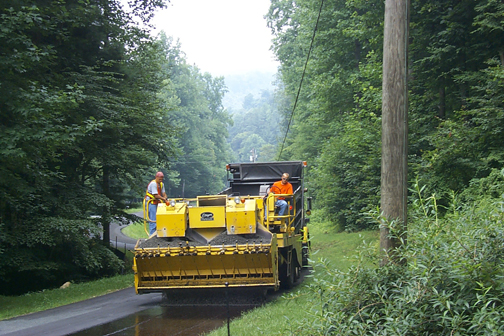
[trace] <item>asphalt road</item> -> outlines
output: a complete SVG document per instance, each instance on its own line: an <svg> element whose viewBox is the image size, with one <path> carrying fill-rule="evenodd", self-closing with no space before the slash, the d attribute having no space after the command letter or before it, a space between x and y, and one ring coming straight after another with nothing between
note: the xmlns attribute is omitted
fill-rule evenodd
<svg viewBox="0 0 504 336"><path fill-rule="evenodd" d="M118 248L125 248L128 250L133 250L138 239L134 239L127 236L122 233L122 229L123 229L127 226L121 225L116 224L118 223L112 223L110 227L110 242L113 247Z"/></svg>
<svg viewBox="0 0 504 336"><path fill-rule="evenodd" d="M49 335L53 336L66 335L70 334L119 319L143 310L159 306L162 301L162 294L152 294L136 295L134 288L128 288L116 292L84 301L36 313L26 315L14 318L8 320L0 321L0 335L5 336L32 336Z"/></svg>
<svg viewBox="0 0 504 336"><path fill-rule="evenodd" d="M257 302L258 295L245 295L245 300L240 299L236 303L234 298L229 301L239 304L226 310L224 303L220 302L224 296L220 293L208 300L199 292L191 291L195 297L191 297L187 292L183 292L182 298L190 300L186 302L177 299L171 300L167 303L160 293L136 295L134 288L127 288L116 292L84 301L40 312L17 317L8 320L0 321L0 336L14 336L49 335L54 336L75 334L88 336L117 334L124 335L199 335L221 326L227 318L239 317L241 313L262 304L261 299ZM134 248L136 241L122 234L121 229L125 227L113 224L111 228L111 245L118 243L118 247ZM283 292L279 291L272 295L268 295L267 301L273 300Z"/></svg>
<svg viewBox="0 0 504 336"><path fill-rule="evenodd" d="M14 318L8 320L0 321L0 335L23 335L27 336L32 335L49 335L53 336L70 334L119 319L126 316L154 307L159 306L162 300L162 294L156 294L136 295L134 288L129 288L88 300L52 309L36 313L26 315ZM124 235L121 230L126 226L121 226L116 223L111 223L111 245L115 247L124 247L129 250L133 250L137 240ZM143 213L138 213L137 215L141 217Z"/></svg>
<svg viewBox="0 0 504 336"><path fill-rule="evenodd" d="M137 239L131 238L123 234L122 231L127 225L120 225L116 222L112 222L110 226L110 243L112 247L119 248L124 248L128 250L133 250L137 242ZM138 212L133 214L137 216L141 219L143 218L143 212Z"/></svg>

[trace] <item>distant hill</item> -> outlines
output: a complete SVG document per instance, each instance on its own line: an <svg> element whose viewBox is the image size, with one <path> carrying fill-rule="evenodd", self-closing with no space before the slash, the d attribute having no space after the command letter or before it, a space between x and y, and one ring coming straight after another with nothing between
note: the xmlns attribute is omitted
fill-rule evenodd
<svg viewBox="0 0 504 336"><path fill-rule="evenodd" d="M251 93L255 97L259 97L263 90L269 90L273 91L273 82L275 79L275 74L266 72L252 72L244 74L230 75L225 76L225 82L229 92L225 94L223 101L223 105L231 112L241 109L244 101L244 97Z"/></svg>

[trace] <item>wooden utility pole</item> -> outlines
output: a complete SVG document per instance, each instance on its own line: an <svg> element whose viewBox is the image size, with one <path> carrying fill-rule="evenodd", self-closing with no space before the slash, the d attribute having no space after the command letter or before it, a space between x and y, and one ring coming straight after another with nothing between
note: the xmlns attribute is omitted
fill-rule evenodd
<svg viewBox="0 0 504 336"><path fill-rule="evenodd" d="M407 138L408 134L407 113L408 100L407 95L407 66L409 19L409 0L385 0L384 40L383 63L382 123L382 155L381 178L381 211L385 219L380 228L380 248L383 253L382 265L388 263L391 251L400 244L399 238L391 239L389 235L389 222L395 221L402 239L406 240L407 216Z"/></svg>

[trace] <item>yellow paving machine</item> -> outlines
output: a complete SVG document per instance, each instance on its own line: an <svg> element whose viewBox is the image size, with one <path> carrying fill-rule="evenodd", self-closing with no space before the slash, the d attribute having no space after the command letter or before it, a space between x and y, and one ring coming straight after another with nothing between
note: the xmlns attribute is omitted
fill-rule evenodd
<svg viewBox="0 0 504 336"><path fill-rule="evenodd" d="M227 165L229 187L219 194L199 196L193 199L175 198L166 203L159 203L157 211L157 232L147 239L139 239L134 250L134 260L135 288L137 293L165 292L171 289L193 288L244 287L262 287L266 289L290 288L299 277L301 267L307 265L309 244L307 227L309 208L305 206L305 189L303 183L303 173L307 162L297 161L254 163L236 163ZM269 189L274 182L279 180L283 173L289 173L293 191L292 195L275 193ZM287 214L279 217L274 203L278 197L284 197L289 205Z"/></svg>

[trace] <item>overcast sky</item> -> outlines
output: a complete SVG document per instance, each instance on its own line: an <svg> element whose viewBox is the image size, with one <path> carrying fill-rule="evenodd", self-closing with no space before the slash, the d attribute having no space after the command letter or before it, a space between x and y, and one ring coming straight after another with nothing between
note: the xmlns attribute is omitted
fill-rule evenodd
<svg viewBox="0 0 504 336"><path fill-rule="evenodd" d="M268 72L275 73L278 64L275 60L273 53L269 50L272 37L263 17L267 12L270 4L270 0L171 0L167 9L158 12L153 22L157 32L162 30L169 36L180 39L182 49L186 54L189 64L195 64L204 72L209 72L214 76L238 74L254 71Z"/></svg>

